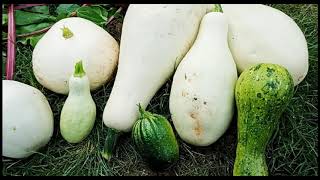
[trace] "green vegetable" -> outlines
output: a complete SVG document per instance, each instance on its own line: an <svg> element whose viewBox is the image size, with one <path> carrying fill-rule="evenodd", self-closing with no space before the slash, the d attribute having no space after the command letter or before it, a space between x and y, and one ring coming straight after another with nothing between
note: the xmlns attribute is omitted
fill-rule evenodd
<svg viewBox="0 0 320 180"><path fill-rule="evenodd" d="M80 8L80 6L76 4L61 4L57 7L56 12L58 15L58 17L62 17L64 18L70 16L71 13L75 11L79 8Z"/></svg>
<svg viewBox="0 0 320 180"><path fill-rule="evenodd" d="M283 113L293 95L293 89L294 87L293 80L287 69L279 65L273 64L258 64L244 71L240 76L237 82L235 92L236 102L238 113L238 140L235 163L233 173L236 176L255 176L268 175L268 168L266 163L265 154L266 147L274 131L278 125L281 114Z"/></svg>
<svg viewBox="0 0 320 180"><path fill-rule="evenodd" d="M45 5L41 5L43 6L35 6L24 9L27 11L35 12L49 15L49 6Z"/></svg>
<svg viewBox="0 0 320 180"><path fill-rule="evenodd" d="M158 168L163 168L177 161L179 157L179 148L174 133L170 124L166 118L162 116L148 112L142 109L142 108L139 104L139 108L140 116L138 120L137 120L133 127L132 134L133 141L137 150L153 167Z"/></svg>
<svg viewBox="0 0 320 180"><path fill-rule="evenodd" d="M108 18L108 13L106 9L100 6L84 6L79 8L78 8L76 12L77 12L77 16L80 17L87 19L95 23L100 26L102 26L106 24Z"/></svg>
<svg viewBox="0 0 320 180"><path fill-rule="evenodd" d="M20 10L16 10L15 13L15 18L17 27L18 26L23 25L27 25L36 23L49 22L54 22L56 21L56 17L45 14L33 12L29 12Z"/></svg>
<svg viewBox="0 0 320 180"><path fill-rule="evenodd" d="M81 141L88 136L92 129L94 125L96 114L96 107L90 93L90 89L89 80L84 70L82 65L82 61L76 63L74 74L70 77L69 82L69 94L67 99L62 109L60 120L60 125L61 133L64 139L71 143L77 143Z"/></svg>

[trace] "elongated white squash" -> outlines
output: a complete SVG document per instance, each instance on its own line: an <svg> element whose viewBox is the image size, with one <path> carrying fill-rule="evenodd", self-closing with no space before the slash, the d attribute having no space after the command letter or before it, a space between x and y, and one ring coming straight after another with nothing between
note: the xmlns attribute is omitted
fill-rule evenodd
<svg viewBox="0 0 320 180"><path fill-rule="evenodd" d="M211 6L203 4L147 4L149 5L140 4L138 5L130 5L126 13L124 20L121 38L119 59L119 63L115 81L111 94L104 109L103 118L105 125L111 129L107 138L109 150L104 153L104 158L109 158L111 154L110 149L115 142L111 143L115 138L115 131L129 132L138 117L138 108L137 104L141 104L142 108L146 108L150 100L159 89L172 75L175 68L179 63L192 45L196 37L201 19L207 12Z"/></svg>
<svg viewBox="0 0 320 180"><path fill-rule="evenodd" d="M68 96L64 105L61 112L60 119L60 127L61 133L64 139L70 143L78 143L87 137L93 128L96 116L96 106L94 102L90 93L90 83L87 75L83 68L82 61L80 61L75 64L75 68L73 75L69 79L69 91Z"/></svg>
<svg viewBox="0 0 320 180"><path fill-rule="evenodd" d="M281 65L287 69L293 78L295 85L299 84L305 77L308 71L308 49L306 40L302 31L292 18L291 18L284 13L274 8L265 5L257 4L222 4L222 10L228 19L229 25L229 33L228 37L229 41L229 46L237 66L239 73L240 73L251 66L262 63L271 63Z"/></svg>
<svg viewBox="0 0 320 180"><path fill-rule="evenodd" d="M178 67L174 76L171 91L169 105L172 118L175 128L182 139L188 143L198 146L206 146L211 144L217 140L226 130L231 122L234 110L234 90L237 78L237 70L231 53L229 49L227 40L228 26L227 20L223 14L219 12L212 12L205 15L202 20L197 38L194 44L182 61Z"/></svg>

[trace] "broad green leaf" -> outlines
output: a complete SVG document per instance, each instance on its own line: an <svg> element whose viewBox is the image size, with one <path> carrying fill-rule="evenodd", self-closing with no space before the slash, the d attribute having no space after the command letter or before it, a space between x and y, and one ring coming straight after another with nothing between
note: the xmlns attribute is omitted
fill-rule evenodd
<svg viewBox="0 0 320 180"><path fill-rule="evenodd" d="M17 26L16 29L16 34L21 34L30 33L38 30L43 29L51 25L52 24L54 23L43 22L43 23L36 24L32 24L23 26Z"/></svg>
<svg viewBox="0 0 320 180"><path fill-rule="evenodd" d="M6 14L2 14L2 25L7 25L8 19L8 15Z"/></svg>
<svg viewBox="0 0 320 180"><path fill-rule="evenodd" d="M56 21L56 17L44 14L29 12L20 10L16 10L15 13L15 19L16 25L26 25L38 23L47 22L52 22Z"/></svg>
<svg viewBox="0 0 320 180"><path fill-rule="evenodd" d="M79 7L81 8L77 9L77 16L80 17L87 19L95 23L100 26L102 26L106 23L107 19L108 13L106 9L100 6L85 6L83 7Z"/></svg>
<svg viewBox="0 0 320 180"><path fill-rule="evenodd" d="M35 6L28 8L26 8L26 11L34 12L39 13L45 14L49 15L49 7L45 5L41 6Z"/></svg>
<svg viewBox="0 0 320 180"><path fill-rule="evenodd" d="M21 43L25 45L31 44L30 45L34 48L35 46L38 42L43 36L45 34L39 34L41 35L37 35L25 38L20 38L16 41Z"/></svg>
<svg viewBox="0 0 320 180"><path fill-rule="evenodd" d="M73 12L77 10L80 6L76 4L61 4L57 7L56 12L57 14L61 16L60 14L66 15L66 17L70 15Z"/></svg>

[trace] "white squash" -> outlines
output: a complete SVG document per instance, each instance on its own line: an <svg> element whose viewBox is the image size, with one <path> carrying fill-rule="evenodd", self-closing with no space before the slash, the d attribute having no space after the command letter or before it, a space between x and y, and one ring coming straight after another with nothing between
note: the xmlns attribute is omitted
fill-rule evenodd
<svg viewBox="0 0 320 180"><path fill-rule="evenodd" d="M223 14L219 12L210 12L204 16L201 22L199 33L195 42L178 67L174 76L170 96L169 104L172 120L176 130L180 137L188 143L198 146L207 146L213 143L222 136L228 127L232 119L234 111L234 90L237 79L237 70L231 53L229 49L227 40L228 26L227 20Z"/></svg>
<svg viewBox="0 0 320 180"><path fill-rule="evenodd" d="M259 63L272 63L282 65L289 71L293 78L295 85L299 84L305 77L308 71L308 49L306 40L303 33L294 20L282 12L274 8L265 5L257 4L222 4L222 8L224 13L228 19L229 25L229 33L228 37L229 41L229 46L237 66L239 73L252 66Z"/></svg>
<svg viewBox="0 0 320 180"><path fill-rule="evenodd" d="M39 90L26 84L11 80L2 80L3 90L3 117L2 121L3 125L3 136L2 141L3 151L1 155L12 158L24 158L30 156L48 143L53 133L53 114L46 98Z"/></svg>
<svg viewBox="0 0 320 180"><path fill-rule="evenodd" d="M106 126L115 130L125 132L129 132L138 117L138 106L139 102L143 108L146 108L151 99L160 88L172 75L176 67L192 45L196 37L201 19L212 6L203 4L143 4L133 5L131 4L126 13L123 24L120 47L119 63L115 81L111 94L104 109L103 120Z"/></svg>
<svg viewBox="0 0 320 180"><path fill-rule="evenodd" d="M40 40L37 44L33 52L32 61L34 74L39 83L45 87L57 93L68 94L68 81L73 72L74 65L77 59L83 59L83 64L86 70L90 83L91 91L98 88L109 80L115 70L118 60L119 46L117 42L107 31L90 21L79 17L69 17L61 20L54 24L50 29Z"/></svg>
<svg viewBox="0 0 320 180"><path fill-rule="evenodd" d="M82 64L82 60L75 64L75 69L73 74L69 80L69 93L66 101L63 106L60 117L60 127L61 133L64 139L70 143L79 143L89 135L94 125L95 120L96 116L96 106L94 102L90 93L90 83Z"/></svg>

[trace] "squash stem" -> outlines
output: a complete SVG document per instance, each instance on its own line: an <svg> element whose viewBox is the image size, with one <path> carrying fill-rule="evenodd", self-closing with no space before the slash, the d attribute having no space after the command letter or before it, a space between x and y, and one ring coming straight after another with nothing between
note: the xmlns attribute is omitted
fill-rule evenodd
<svg viewBox="0 0 320 180"><path fill-rule="evenodd" d="M220 4L214 4L213 12L219 12L223 13L223 12L222 8Z"/></svg>
<svg viewBox="0 0 320 180"><path fill-rule="evenodd" d="M66 39L68 39L72 37L73 37L73 35L72 31L68 28L64 26L65 27L61 28L62 32L62 36Z"/></svg>
<svg viewBox="0 0 320 180"><path fill-rule="evenodd" d="M77 62L75 66L74 77L82 77L86 74L83 67L82 61L80 60L81 61Z"/></svg>
<svg viewBox="0 0 320 180"><path fill-rule="evenodd" d="M112 157L112 153L117 142L118 138L120 135L120 131L117 130L112 128L108 128L107 136L105 142L103 152L101 154L106 160L110 161L111 157Z"/></svg>

